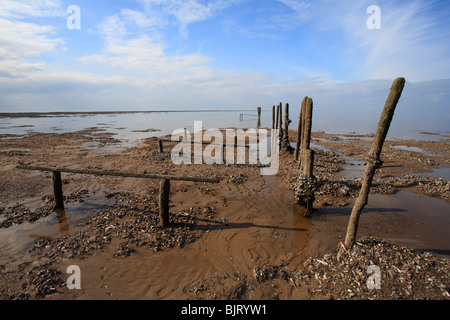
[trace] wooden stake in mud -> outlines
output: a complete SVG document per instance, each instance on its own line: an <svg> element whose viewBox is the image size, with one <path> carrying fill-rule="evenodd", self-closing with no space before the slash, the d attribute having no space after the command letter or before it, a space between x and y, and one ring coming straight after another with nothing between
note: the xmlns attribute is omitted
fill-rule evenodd
<svg viewBox="0 0 450 320"><path fill-rule="evenodd" d="M301 115L299 121L299 126L301 130L300 143L301 146L299 156L300 172L298 182L296 189L297 203L305 207L305 216L311 216L313 211L313 203L315 198L314 191L316 183L316 179L313 174L314 156L314 151L310 149L310 143L312 123L313 102L311 98L305 97L302 103Z"/></svg>
<svg viewBox="0 0 450 320"><path fill-rule="evenodd" d="M285 151L291 152L293 149L290 144L289 137L289 126L292 121L289 118L289 105L290 104L286 103L285 108L285 114L284 119L285 117L284 124L284 132L282 145L282 149Z"/></svg>
<svg viewBox="0 0 450 320"><path fill-rule="evenodd" d="M163 143L161 139L158 139L159 147L159 152L161 153L165 152L163 150Z"/></svg>
<svg viewBox="0 0 450 320"><path fill-rule="evenodd" d="M308 97L305 97L302 102L300 111L298 127L297 134L296 146L295 151L295 158L298 162L299 158L299 154L301 142L302 130L303 129L302 125L303 117L305 112L304 110L306 107L306 103L308 99Z"/></svg>
<svg viewBox="0 0 450 320"><path fill-rule="evenodd" d="M275 105L273 105L272 112L272 129L275 129Z"/></svg>
<svg viewBox="0 0 450 320"><path fill-rule="evenodd" d="M304 164L303 163L303 157L302 153L306 150L310 148L310 143L312 124L313 102L311 98L308 98L306 102L305 107L302 118L303 118L302 124L301 145L299 161L300 163L300 170L302 173Z"/></svg>
<svg viewBox="0 0 450 320"><path fill-rule="evenodd" d="M355 242L360 214L362 210L368 202L368 197L371 185L376 169L382 165L380 158L381 151L393 117L396 106L401 96L405 83L405 78L396 78L393 83L378 125L377 131L367 158L367 163L360 192L353 207L348 226L344 245L347 249L352 248Z"/></svg>
<svg viewBox="0 0 450 320"><path fill-rule="evenodd" d="M59 171L53 171L53 177L52 175L55 205L54 209L56 210L60 209L64 209L63 196L62 185L61 172Z"/></svg>
<svg viewBox="0 0 450 320"><path fill-rule="evenodd" d="M282 118L283 118L282 104L280 101L279 108L279 142L279 150L282 150L282 146L283 136L283 122Z"/></svg>
<svg viewBox="0 0 450 320"><path fill-rule="evenodd" d="M160 183L159 204L160 221L159 224L160 226L165 227L169 226L169 207L170 185L170 180L168 179L162 179Z"/></svg>
<svg viewBox="0 0 450 320"><path fill-rule="evenodd" d="M257 109L258 117L257 128L259 129L261 126L261 107L258 107Z"/></svg>
<svg viewBox="0 0 450 320"><path fill-rule="evenodd" d="M304 215L308 217L312 216L313 210L313 205L315 198L314 191L314 187L316 183L316 179L313 174L314 158L314 152L311 148L306 150L304 150L302 154L303 158L302 162L304 163L303 169L300 173L299 178L299 182L296 188L297 203L302 206L305 207L305 211Z"/></svg>
<svg viewBox="0 0 450 320"><path fill-rule="evenodd" d="M279 123L279 119L280 105L277 105L276 112L276 116L275 129L278 129Z"/></svg>

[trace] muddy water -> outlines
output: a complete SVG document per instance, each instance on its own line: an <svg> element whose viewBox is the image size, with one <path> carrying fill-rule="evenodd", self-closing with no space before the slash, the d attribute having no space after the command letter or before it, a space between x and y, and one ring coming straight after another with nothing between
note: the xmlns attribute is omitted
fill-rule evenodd
<svg viewBox="0 0 450 320"><path fill-rule="evenodd" d="M281 177L264 177L264 184L254 181L240 185L237 192L224 186L221 195L228 199L226 207L218 208L216 216L227 220L227 225L215 224L213 219L207 221L208 231L196 242L182 249L177 248L155 252L140 247L137 253L125 258L112 258L112 249L96 253L91 257L83 261L65 261L67 265L75 263L83 270L82 298L97 299L109 298L148 299L189 299L189 290L213 278L236 279L246 277L252 278L252 268L268 263L273 264L289 263L295 265L303 261L306 246L309 241L312 224L310 219L304 218L301 209L293 203L293 193L286 190ZM176 212L178 202L184 206L194 206L198 200L184 193L177 193L170 200L176 205L170 209ZM264 291L253 293L255 298L268 298L268 293ZM283 298L289 298L290 293L285 292Z"/></svg>
<svg viewBox="0 0 450 320"><path fill-rule="evenodd" d="M134 299L188 299L190 290L214 278L233 279L237 281L244 276L252 277L252 268L268 263L276 265L288 263L292 269L300 265L307 256L319 256L336 249L339 242L343 241L352 205L344 208L322 208L315 211L311 219L303 217L302 209L294 203L292 191L286 190L281 177L264 177L264 186L252 182L241 185L238 193L224 188L223 195L229 199L226 207L218 209L218 215L228 221L227 228L210 222L209 231L198 241L182 249L165 250L156 253L140 248L138 253L126 258L112 258L112 251L99 252L85 261L67 261L67 266L76 262L84 272L82 298L103 299L125 298ZM401 192L395 195L370 195L368 204L364 210L360 220L358 237L367 236L381 237L420 250L433 251L438 254L449 255L450 236L447 231L450 224L450 205L445 202L407 192ZM280 299L295 299L303 297L301 292L279 287L277 291ZM174 202L182 201L186 205L195 205L196 199L189 198L184 192L174 196ZM254 298L271 298L269 287L252 293Z"/></svg>
<svg viewBox="0 0 450 320"><path fill-rule="evenodd" d="M0 229L0 248L3 254L7 254L7 256L14 256L19 261L28 258L27 251L32 248L36 240L41 239L49 239L70 236L83 229L84 222L88 220L92 214L92 210L101 210L107 208L111 201L105 198L105 192L91 192L85 197L83 202L69 202L65 204L65 209L53 211L51 214L32 223L26 222L11 226L5 229Z"/></svg>
<svg viewBox="0 0 450 320"><path fill-rule="evenodd" d="M430 251L450 257L450 235L448 231L450 227L450 204L440 200L403 191L393 195L370 194L368 205L364 208L359 222L358 237L371 236L393 241L398 244L416 249ZM344 239L349 217L353 203L346 208L323 208L315 212L313 219L313 229L312 239L329 249L335 249L337 244Z"/></svg>

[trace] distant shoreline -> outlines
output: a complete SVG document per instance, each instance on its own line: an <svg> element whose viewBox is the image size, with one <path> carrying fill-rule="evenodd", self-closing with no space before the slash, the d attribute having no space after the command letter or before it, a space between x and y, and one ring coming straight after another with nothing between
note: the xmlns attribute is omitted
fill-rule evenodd
<svg viewBox="0 0 450 320"><path fill-rule="evenodd" d="M35 118L48 117L63 116L86 115L97 115L120 114L127 114L150 113L187 113L196 112L200 113L205 112L250 112L256 110L156 110L154 111L88 111L58 112L24 112L4 113L0 113L0 118Z"/></svg>

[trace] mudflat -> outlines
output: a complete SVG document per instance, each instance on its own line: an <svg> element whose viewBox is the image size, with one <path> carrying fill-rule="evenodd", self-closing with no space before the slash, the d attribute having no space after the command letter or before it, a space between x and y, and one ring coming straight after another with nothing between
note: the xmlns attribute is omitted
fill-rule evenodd
<svg viewBox="0 0 450 320"><path fill-rule="evenodd" d="M449 214L450 186L448 178L438 178L449 169L449 141L400 140L386 141L381 158L384 163L375 176L368 205L361 218L357 245L354 252L347 252L342 244L352 204L359 190L366 155L372 136L342 135L313 132L312 141L316 153L314 173L317 179L315 209L312 218L304 217L304 208L296 204L294 191L299 167L292 153L280 153L280 169L277 176L262 176L259 165L174 165L170 153L173 143L166 143L161 154L157 139L147 139L137 146L114 152L108 147L120 143L112 134L93 128L72 133L5 136L0 138L0 250L0 299L284 299L449 299ZM219 178L219 183L171 181L170 197L170 227L159 226L159 180L62 173L65 210L55 212L51 172L17 170L18 165L113 171L180 176ZM380 266L383 286L378 290L367 289L367 267L373 264ZM67 289L67 266L78 265L81 271L81 290Z"/></svg>

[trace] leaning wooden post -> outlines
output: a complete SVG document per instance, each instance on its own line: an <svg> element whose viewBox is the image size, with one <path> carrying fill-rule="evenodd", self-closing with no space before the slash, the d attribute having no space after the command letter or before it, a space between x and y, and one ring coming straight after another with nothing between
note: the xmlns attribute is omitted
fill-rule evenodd
<svg viewBox="0 0 450 320"><path fill-rule="evenodd" d="M160 221L159 224L160 226L165 227L169 226L169 207L170 185L170 179L162 179L160 183L159 204Z"/></svg>
<svg viewBox="0 0 450 320"><path fill-rule="evenodd" d="M63 196L62 185L61 172L57 171L52 171L53 175L52 177L53 183L53 187L55 204L54 209L56 210L60 209L64 209Z"/></svg>
<svg viewBox="0 0 450 320"><path fill-rule="evenodd" d="M360 192L353 207L348 226L345 241L345 248L351 248L355 243L360 213L367 203L371 185L376 169L380 167L382 163L380 160L380 154L392 120L396 106L401 96L405 83L405 78L397 78L393 83L378 125L377 131L367 158L367 163Z"/></svg>
<svg viewBox="0 0 450 320"><path fill-rule="evenodd" d="M302 102L300 111L298 127L297 134L296 146L295 151L295 158L298 162L299 158L299 154L301 142L302 126L303 116L305 112L304 111L308 97L305 97Z"/></svg>
<svg viewBox="0 0 450 320"><path fill-rule="evenodd" d="M261 107L258 107L257 110L258 115L257 128L258 130L261 126Z"/></svg>
<svg viewBox="0 0 450 320"><path fill-rule="evenodd" d="M163 150L163 143L161 139L158 139L159 147L159 152L161 153L165 152Z"/></svg>

